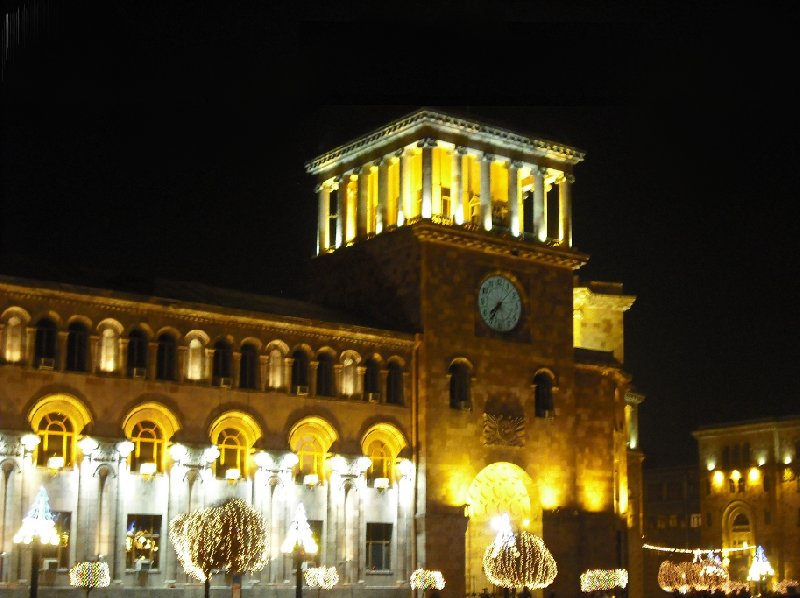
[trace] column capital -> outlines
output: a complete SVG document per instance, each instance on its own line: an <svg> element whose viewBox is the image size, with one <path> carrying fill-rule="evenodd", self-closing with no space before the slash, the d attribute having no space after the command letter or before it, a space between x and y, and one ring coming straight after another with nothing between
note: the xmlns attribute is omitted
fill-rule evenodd
<svg viewBox="0 0 800 598"><path fill-rule="evenodd" d="M437 147L438 143L435 139L431 138L426 138L417 142L417 147L430 148Z"/></svg>
<svg viewBox="0 0 800 598"><path fill-rule="evenodd" d="M468 151L466 147L462 146L457 146L454 148L454 152L459 154L462 155L466 155Z"/></svg>
<svg viewBox="0 0 800 598"><path fill-rule="evenodd" d="M557 183L567 182L568 183L574 183L575 179L574 175L567 173L562 173L557 179Z"/></svg>
<svg viewBox="0 0 800 598"><path fill-rule="evenodd" d="M486 162L492 162L495 160L495 156L493 154L489 153L484 153L481 157L481 161Z"/></svg>
<svg viewBox="0 0 800 598"><path fill-rule="evenodd" d="M542 166L537 164L533 164L531 167L531 172L535 175L547 176L547 167Z"/></svg>
<svg viewBox="0 0 800 598"><path fill-rule="evenodd" d="M523 167L523 163L520 161L509 161L508 165L510 169L511 168L519 169Z"/></svg>
<svg viewBox="0 0 800 598"><path fill-rule="evenodd" d="M326 183L319 183L315 188L315 192L318 193L323 190L329 190L329 185Z"/></svg>
<svg viewBox="0 0 800 598"><path fill-rule="evenodd" d="M405 151L405 148L401 148L397 150L396 150L393 155L395 157L400 158L404 155Z"/></svg>
<svg viewBox="0 0 800 598"><path fill-rule="evenodd" d="M388 164L390 159L390 156L383 156L373 162L373 166L378 167L380 167L379 168Z"/></svg>

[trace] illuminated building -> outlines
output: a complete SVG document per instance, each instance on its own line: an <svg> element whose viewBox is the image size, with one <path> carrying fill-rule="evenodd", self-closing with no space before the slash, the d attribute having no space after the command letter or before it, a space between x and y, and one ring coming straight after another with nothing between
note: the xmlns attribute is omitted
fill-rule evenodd
<svg viewBox="0 0 800 598"><path fill-rule="evenodd" d="M297 504L302 502L319 545L317 564L337 567L339 585L359 594L408 595L410 573L419 568L441 571L448 583L442 595L462 596L488 586L480 563L493 536L489 521L501 513L546 541L560 571L550 589L563 596L575 590L582 570L625 568L630 572L629 596L642 596L641 453L638 448L637 409L642 400L624 369L623 314L635 302L619 283L582 282L574 275L589 257L572 246L572 169L585 158L579 149L422 109L306 163L307 172L317 178L318 255L312 261L312 294L308 303L245 294L165 282L146 295L5 277L0 282L0 373L5 520L17 526L17 515L39 485L45 485L70 541L54 557L56 570L100 554L109 563L113 586L163 588L187 582L165 537L169 518L232 495L249 501L270 520L272 561L260 572L245 577L244 582L291 593L292 563L279 549ZM2 580L15 582L21 556L4 531L2 548L9 553Z"/></svg>
<svg viewBox="0 0 800 598"><path fill-rule="evenodd" d="M800 478L797 473L800 450L800 417L795 416L703 426L692 433L698 443L701 512L703 517L702 544L739 549L746 544L753 550L730 552L730 578L745 582L757 546L762 546L775 572L775 581L800 578L800 543Z"/></svg>

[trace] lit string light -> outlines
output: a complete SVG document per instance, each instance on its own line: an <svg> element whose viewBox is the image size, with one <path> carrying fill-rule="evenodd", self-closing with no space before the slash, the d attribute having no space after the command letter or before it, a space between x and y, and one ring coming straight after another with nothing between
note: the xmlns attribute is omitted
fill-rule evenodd
<svg viewBox="0 0 800 598"><path fill-rule="evenodd" d="M185 572L201 581L207 581L214 569L240 573L261 570L268 560L268 526L263 517L242 499L228 499L217 505L189 513L181 514L170 522L169 535L179 561L183 565Z"/></svg>
<svg viewBox="0 0 800 598"><path fill-rule="evenodd" d="M441 571L424 569L420 568L415 570L410 577L410 583L411 589L419 589L426 590L430 589L441 590L445 588L445 580Z"/></svg>
<svg viewBox="0 0 800 598"><path fill-rule="evenodd" d="M532 590L550 586L557 574L557 567L555 561L541 538L524 530L512 533L507 514L498 521L498 532L496 538L486 549L483 559L483 570L488 580L495 585L508 588L527 587Z"/></svg>
<svg viewBox="0 0 800 598"><path fill-rule="evenodd" d="M335 566L329 567L312 567L305 570L304 575L306 585L310 588L318 588L328 590L333 588L339 581L338 573Z"/></svg>
<svg viewBox="0 0 800 598"><path fill-rule="evenodd" d="M643 546L644 549L654 550L663 552L683 554L691 554L695 556L711 553L718 554L724 554L732 552L751 550L754 548L749 546L730 548L678 548L659 546L644 543Z"/></svg>
<svg viewBox="0 0 800 598"><path fill-rule="evenodd" d="M626 569L592 569L586 571L580 575L580 583L581 591L585 593L603 590L609 590L615 588L625 588L628 583L628 573Z"/></svg>
<svg viewBox="0 0 800 598"><path fill-rule="evenodd" d="M107 587L110 585L110 576L108 564L106 562L94 561L86 561L75 564L69 571L69 581L71 586L85 589L87 597L92 589Z"/></svg>
<svg viewBox="0 0 800 598"><path fill-rule="evenodd" d="M777 583L775 589L779 594L800 593L800 583L798 580L790 579L786 579Z"/></svg>
<svg viewBox="0 0 800 598"><path fill-rule="evenodd" d="M713 591L720 591L726 593L731 593L733 587L727 570L723 565L719 557L710 551L705 558L696 557L694 561L674 563L668 560L661 563L658 573L658 584L664 591L685 594L690 592Z"/></svg>
<svg viewBox="0 0 800 598"><path fill-rule="evenodd" d="M40 487L33 504L27 515L23 520L21 529L14 535L13 539L14 543L31 544L34 540L42 544L58 545L60 541L60 537L55 527L54 517L50 511L48 495L44 487Z"/></svg>

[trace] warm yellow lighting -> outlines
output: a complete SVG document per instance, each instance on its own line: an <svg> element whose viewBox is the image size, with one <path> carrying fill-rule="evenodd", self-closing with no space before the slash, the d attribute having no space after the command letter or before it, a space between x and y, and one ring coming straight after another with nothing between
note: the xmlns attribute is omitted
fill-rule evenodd
<svg viewBox="0 0 800 598"><path fill-rule="evenodd" d="M558 497L556 489L551 486L542 486L540 490L540 501L543 508L548 509L552 509L558 506Z"/></svg>
<svg viewBox="0 0 800 598"><path fill-rule="evenodd" d="M410 460L406 459L401 459L397 465L397 468L402 477L406 478L410 478L414 472L414 468L413 464Z"/></svg>
<svg viewBox="0 0 800 598"><path fill-rule="evenodd" d="M340 474L346 473L347 469L347 462L345 458L339 455L336 455L330 459L331 468L333 472Z"/></svg>
<svg viewBox="0 0 800 598"><path fill-rule="evenodd" d="M522 520L522 524L521 524L523 528L528 528L530 524L530 520L526 518Z"/></svg>
<svg viewBox="0 0 800 598"><path fill-rule="evenodd" d="M117 443L117 449L119 453L122 458L127 458L134 448L134 443L128 440Z"/></svg>
<svg viewBox="0 0 800 598"><path fill-rule="evenodd" d="M220 455L219 449L215 444L210 447L204 450L204 460L208 463L213 463Z"/></svg>
<svg viewBox="0 0 800 598"><path fill-rule="evenodd" d="M38 435L34 434L25 434L20 440L26 451L30 452L31 451L35 450L35 449L41 441L41 439Z"/></svg>
<svg viewBox="0 0 800 598"><path fill-rule="evenodd" d="M360 474L366 471L372 466L372 461L369 457L363 456L356 459L356 468Z"/></svg>
<svg viewBox="0 0 800 598"><path fill-rule="evenodd" d="M708 460L706 464L707 471L714 471L715 469L715 461L711 460Z"/></svg>
<svg viewBox="0 0 800 598"><path fill-rule="evenodd" d="M81 450L84 455L92 455L90 454L99 447L98 442L90 437L86 436L79 441L78 444Z"/></svg>
<svg viewBox="0 0 800 598"><path fill-rule="evenodd" d="M792 457L790 454L786 454L784 458L784 464L787 465L788 465L792 463Z"/></svg>
<svg viewBox="0 0 800 598"><path fill-rule="evenodd" d="M181 462L187 457L188 451L186 447L181 444L178 443L170 445L169 452L172 459L177 462Z"/></svg>
<svg viewBox="0 0 800 598"><path fill-rule="evenodd" d="M718 487L722 486L724 479L724 475L722 471L718 470L716 472L715 470L713 477L713 481L714 485Z"/></svg>
<svg viewBox="0 0 800 598"><path fill-rule="evenodd" d="M737 481L741 478L741 474L742 473L737 470L734 470L731 472L730 479Z"/></svg>
<svg viewBox="0 0 800 598"><path fill-rule="evenodd" d="M240 478L241 476L240 470L236 468L231 468L226 470L225 475L226 481L234 482Z"/></svg>
<svg viewBox="0 0 800 598"><path fill-rule="evenodd" d="M389 486L389 478L383 477L374 479L374 487L379 490L386 490Z"/></svg>
<svg viewBox="0 0 800 598"><path fill-rule="evenodd" d="M305 474L303 481L304 485L310 487L315 486L319 483L319 479L317 474Z"/></svg>
<svg viewBox="0 0 800 598"><path fill-rule="evenodd" d="M253 459L257 466L262 469L268 469L273 467L274 465L273 461L271 457L267 452L263 451L259 451L254 455Z"/></svg>
<svg viewBox="0 0 800 598"><path fill-rule="evenodd" d="M752 482L757 482L760 476L760 471L756 468L754 467L749 470L749 480Z"/></svg>
<svg viewBox="0 0 800 598"><path fill-rule="evenodd" d="M605 492L606 485L599 481L590 482L586 482L583 493L583 504L585 509L589 512L601 512L608 507L607 492Z"/></svg>
<svg viewBox="0 0 800 598"><path fill-rule="evenodd" d="M155 462L145 462L140 464L139 473L146 476L151 476L155 474L157 468Z"/></svg>
<svg viewBox="0 0 800 598"><path fill-rule="evenodd" d="M757 464L760 466L764 466L766 462L766 458L764 455L760 455L757 460Z"/></svg>
<svg viewBox="0 0 800 598"><path fill-rule="evenodd" d="M53 456L48 459L47 464L47 468L57 470L64 467L64 458L60 456Z"/></svg>
<svg viewBox="0 0 800 598"><path fill-rule="evenodd" d="M290 469L296 465L299 461L299 457L294 453L286 453L282 459L281 464L283 469Z"/></svg>

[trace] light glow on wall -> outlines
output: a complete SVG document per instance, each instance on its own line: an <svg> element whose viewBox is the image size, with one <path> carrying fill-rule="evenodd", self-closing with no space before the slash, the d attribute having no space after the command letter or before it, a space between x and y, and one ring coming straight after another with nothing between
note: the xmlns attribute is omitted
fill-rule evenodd
<svg viewBox="0 0 800 598"><path fill-rule="evenodd" d="M542 485L540 489L540 501L543 508L548 509L552 509L559 506L558 491L553 486L547 485Z"/></svg>
<svg viewBox="0 0 800 598"><path fill-rule="evenodd" d="M737 470L733 470L730 475L730 479L737 481L742 477L741 472Z"/></svg>
<svg viewBox="0 0 800 598"><path fill-rule="evenodd" d="M754 483L758 481L760 477L760 471L756 468L754 467L749 470L749 480Z"/></svg>
<svg viewBox="0 0 800 598"><path fill-rule="evenodd" d="M715 487L721 487L723 483L724 479L724 475L722 471L718 470L716 471L715 471L712 480L713 478L713 483Z"/></svg>
<svg viewBox="0 0 800 598"><path fill-rule="evenodd" d="M716 465L714 460L713 459L709 459L706 464L706 470L710 472L715 470Z"/></svg>

